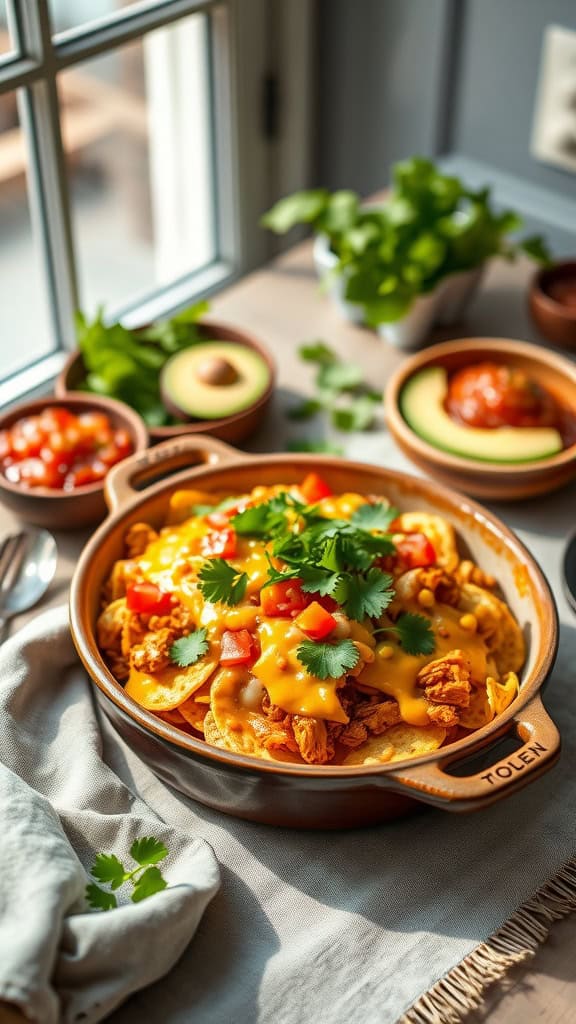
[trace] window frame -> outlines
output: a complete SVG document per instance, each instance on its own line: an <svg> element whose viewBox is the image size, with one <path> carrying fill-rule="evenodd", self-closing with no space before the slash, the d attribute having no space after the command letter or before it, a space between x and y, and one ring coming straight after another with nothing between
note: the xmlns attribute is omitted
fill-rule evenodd
<svg viewBox="0 0 576 1024"><path fill-rule="evenodd" d="M283 79L283 97L288 109L281 133L268 138L263 128L263 82L272 75L277 76L292 66L283 44L271 46L271 41L282 39L305 53L305 73L310 56L314 0L295 0L290 23L297 27L289 33L282 31L282 0L141 0L99 19L53 35L51 28L48 0L7 0L8 20L15 52L0 61L0 94L17 89L19 115L26 142L28 161L28 191L34 240L41 247L54 351L0 382L0 407L29 391L41 388L58 373L70 349L75 348L74 313L79 306L77 272L68 181L61 132L57 82L60 71L126 44L198 12L209 18L210 118L214 171L215 225L215 260L128 306L108 309L107 316L132 326L163 315L210 294L267 259L275 251L271 237L257 226L260 215L279 194L307 185L311 104L302 105L302 70ZM273 171L284 166L297 141L302 156L287 177Z"/></svg>

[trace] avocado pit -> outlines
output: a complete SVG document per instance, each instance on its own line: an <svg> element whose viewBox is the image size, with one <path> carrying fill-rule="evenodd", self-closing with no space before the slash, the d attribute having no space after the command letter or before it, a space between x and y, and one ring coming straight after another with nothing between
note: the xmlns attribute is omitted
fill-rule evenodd
<svg viewBox="0 0 576 1024"><path fill-rule="evenodd" d="M210 386L223 387L233 384L239 379L239 374L235 367L228 360L221 356L212 355L214 356L206 356L196 367L196 377L202 383Z"/></svg>

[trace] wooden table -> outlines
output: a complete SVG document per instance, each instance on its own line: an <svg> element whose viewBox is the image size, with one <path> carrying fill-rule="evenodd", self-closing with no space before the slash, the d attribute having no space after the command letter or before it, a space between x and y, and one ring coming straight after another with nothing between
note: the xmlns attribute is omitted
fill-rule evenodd
<svg viewBox="0 0 576 1024"><path fill-rule="evenodd" d="M266 422L247 447L256 452L284 448L286 426L282 411L288 392L310 392L312 375L297 357L297 346L306 340L323 339L343 355L361 363L374 387L383 387L391 370L402 361L404 355L381 342L373 333L345 323L328 300L320 295L312 264L310 243L303 243L273 263L226 290L212 302L211 313L219 320L230 322L254 332L271 350L277 361L279 397ZM469 1024L489 1021L493 1024L567 1024L576 1020L576 914L553 927L548 941L528 965L511 973L504 984L492 988L482 1009L468 1017ZM501 263L492 267L464 325L435 333L435 340L467 336L515 337L538 341L526 311L526 285L533 267L526 261L511 265ZM78 554L89 533L57 533L59 563L56 581L40 608L63 603ZM12 516L0 506L0 536L18 525ZM0 1024L23 1019L19 1016L0 1009ZM24 615L12 625L15 630L24 621Z"/></svg>

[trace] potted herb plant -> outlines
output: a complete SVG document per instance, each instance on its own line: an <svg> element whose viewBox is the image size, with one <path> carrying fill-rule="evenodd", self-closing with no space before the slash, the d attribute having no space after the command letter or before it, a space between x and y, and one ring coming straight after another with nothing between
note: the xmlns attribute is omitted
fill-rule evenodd
<svg viewBox="0 0 576 1024"><path fill-rule="evenodd" d="M377 204L362 204L357 193L346 190L333 192L323 189L300 191L277 202L262 220L263 225L281 235L297 224L309 224L315 232L314 259L323 282L346 318L375 328L382 337L400 347L411 348L419 344L434 323L449 323L458 320L479 282L487 261L497 255L511 260L522 250L541 263L550 259L543 240L536 236L515 242L511 236L522 226L522 220L513 210L496 211L489 188L469 189L460 179L442 174L430 160L416 157L393 166L393 185L385 200Z"/></svg>

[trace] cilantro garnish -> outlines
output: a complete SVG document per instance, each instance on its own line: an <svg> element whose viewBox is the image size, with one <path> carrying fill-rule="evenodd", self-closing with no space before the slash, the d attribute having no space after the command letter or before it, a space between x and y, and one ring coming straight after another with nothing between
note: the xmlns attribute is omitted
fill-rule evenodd
<svg viewBox="0 0 576 1024"><path fill-rule="evenodd" d="M247 574L238 570L225 560L220 558L213 558L205 561L201 567L199 574L199 588L206 599L211 602L219 602L229 605L237 605L245 595L248 579Z"/></svg>
<svg viewBox="0 0 576 1024"><path fill-rule="evenodd" d="M308 640L303 641L296 650L297 658L306 669L314 676L323 680L330 678L339 678L345 674L347 670L354 668L360 659L359 651L351 640L346 639L337 643L319 642Z"/></svg>
<svg viewBox="0 0 576 1024"><path fill-rule="evenodd" d="M400 644L406 653L413 655L425 655L433 653L435 649L435 638L430 621L424 616L419 614L405 613L398 618L394 626L387 626L375 631L375 633L386 632L396 633Z"/></svg>
<svg viewBox="0 0 576 1024"><path fill-rule="evenodd" d="M296 497L287 492L282 492L269 500L258 505L252 506L232 517L231 524L239 535L271 536L285 527L287 509L295 509L303 506Z"/></svg>
<svg viewBox="0 0 576 1024"><path fill-rule="evenodd" d="M98 881L110 886L110 891L92 882L87 885L85 891L87 903L93 909L106 911L118 906L114 891L127 881L133 885L131 900L136 903L166 888L167 884L156 864L167 856L168 851L165 845L153 837L141 837L134 841L130 849L130 855L137 864L135 869L128 871L120 860L113 854L98 853L89 874Z"/></svg>
<svg viewBox="0 0 576 1024"><path fill-rule="evenodd" d="M201 628L177 639L171 646L169 650L170 659L175 664L181 667L187 667L194 664L207 653L209 646L207 639L207 629Z"/></svg>
<svg viewBox="0 0 576 1024"><path fill-rule="evenodd" d="M393 581L391 576L375 567L368 570L365 575L360 574L356 575L348 574L343 577L337 587L334 596L343 605L348 616L354 620L361 621L366 617L378 618L394 598Z"/></svg>
<svg viewBox="0 0 576 1024"><path fill-rule="evenodd" d="M393 507L382 502L363 504L354 512L351 518L352 525L366 531L377 530L385 533L389 528L394 519L399 515L398 510Z"/></svg>

